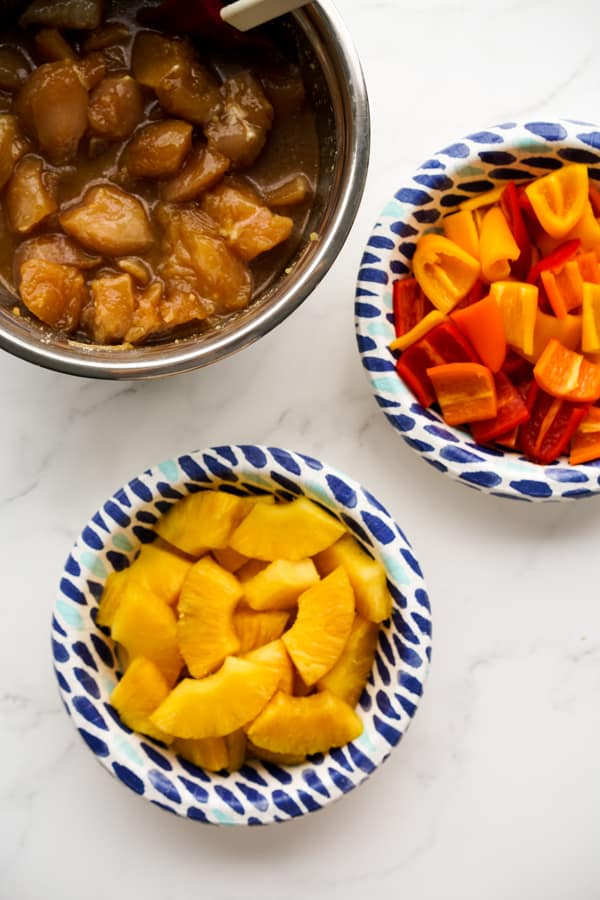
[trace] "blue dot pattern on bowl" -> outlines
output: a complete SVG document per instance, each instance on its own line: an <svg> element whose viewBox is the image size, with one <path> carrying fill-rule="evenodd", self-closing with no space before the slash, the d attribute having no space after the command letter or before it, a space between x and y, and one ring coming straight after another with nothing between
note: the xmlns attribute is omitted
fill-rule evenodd
<svg viewBox="0 0 600 900"><path fill-rule="evenodd" d="M66 562L52 622L52 646L55 670L64 703L86 745L107 770L129 788L161 808L198 821L215 824L263 824L282 821L319 809L360 784L384 761L406 731L421 697L431 654L431 618L429 600L423 576L407 539L378 500L354 481L312 457L275 448L246 445L195 452L164 463L132 480L103 505L83 530ZM357 709L364 723L364 732L356 741L331 753L312 757L306 764L287 768L250 761L237 773L208 774L161 745L126 728L108 701L118 678L118 664L112 640L96 626L95 619L102 586L109 573L135 557L141 544L155 537L146 526L179 498L210 487L241 494L269 492L285 500L302 493L342 519L385 565L395 608L391 619L382 625L375 667Z"/></svg>
<svg viewBox="0 0 600 900"><path fill-rule="evenodd" d="M600 128L587 122L555 121L508 122L473 134L444 148L421 166L409 185L398 190L384 208L365 249L358 276L355 307L355 319L358 349L376 399L388 420L410 446L434 468L477 490L498 496L529 501L576 499L596 494L600 488L600 462L570 467L564 458L549 466L535 465L516 453L477 446L467 432L447 426L434 410L424 410L394 371L394 358L388 347L394 337L392 291L393 281L408 274L418 238L427 231L441 231L440 218L467 199L504 183L537 177L569 162L586 163L594 180L600 182Z"/></svg>

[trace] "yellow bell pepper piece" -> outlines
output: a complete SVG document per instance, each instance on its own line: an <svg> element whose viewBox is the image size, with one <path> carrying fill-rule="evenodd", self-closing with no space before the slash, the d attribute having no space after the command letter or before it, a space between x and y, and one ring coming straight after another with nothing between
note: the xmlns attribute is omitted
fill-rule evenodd
<svg viewBox="0 0 600 900"><path fill-rule="evenodd" d="M471 290L480 273L480 262L455 243L444 236L432 233L424 235L418 242L413 259L413 274L425 294L434 306L442 312L447 314Z"/></svg>
<svg viewBox="0 0 600 900"><path fill-rule="evenodd" d="M460 204L459 209L462 210L475 210L483 207L490 206L498 202L505 188L505 185L499 185L499 186L488 191L476 195Z"/></svg>
<svg viewBox="0 0 600 900"><path fill-rule="evenodd" d="M389 349L403 351L412 344L419 340L433 328L447 320L447 316L438 310L432 310L411 329L404 334L396 338L389 344Z"/></svg>
<svg viewBox="0 0 600 900"><path fill-rule="evenodd" d="M583 287L582 316L582 333L581 348L584 353L594 354L600 352L600 285L584 282Z"/></svg>
<svg viewBox="0 0 600 900"><path fill-rule="evenodd" d="M457 244L468 253L475 258L479 258L479 235L478 230L472 210L462 209L448 216L444 220L444 231L446 236Z"/></svg>
<svg viewBox="0 0 600 900"><path fill-rule="evenodd" d="M584 164L570 164L535 180L525 188L526 194L543 229L553 238L563 238L573 229L583 214L588 197L589 188L588 169Z"/></svg>
<svg viewBox="0 0 600 900"><path fill-rule="evenodd" d="M554 338L567 348L574 351L579 349L581 345L582 325L582 315L569 315L560 319L553 315L546 314L538 308L536 312L533 343L533 352L529 354L521 353L529 362L536 363L550 339Z"/></svg>
<svg viewBox="0 0 600 900"><path fill-rule="evenodd" d="M499 305L502 315L507 343L523 355L532 356L534 349L534 333L538 303L538 288L534 285L513 281L496 281L491 285L490 294Z"/></svg>
<svg viewBox="0 0 600 900"><path fill-rule="evenodd" d="M585 251L593 249L600 245L600 224L594 215L591 204L588 199L585 205L583 214L564 240L579 239L581 243L581 250Z"/></svg>
<svg viewBox="0 0 600 900"><path fill-rule="evenodd" d="M489 282L507 279L510 275L510 261L516 260L520 254L520 249L511 231L505 216L500 207L495 206L490 208L483 217L480 235L480 259L483 278Z"/></svg>

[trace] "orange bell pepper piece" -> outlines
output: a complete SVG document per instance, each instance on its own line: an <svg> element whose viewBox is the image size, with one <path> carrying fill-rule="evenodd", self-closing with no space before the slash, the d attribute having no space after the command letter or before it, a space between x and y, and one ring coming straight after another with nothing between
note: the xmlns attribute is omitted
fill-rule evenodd
<svg viewBox="0 0 600 900"><path fill-rule="evenodd" d="M490 296L452 313L451 317L458 326L469 339L481 360L493 373L498 372L503 365L506 353L506 340L503 319L498 303Z"/></svg>
<svg viewBox="0 0 600 900"><path fill-rule="evenodd" d="M597 220L594 214L591 203L587 200L584 206L583 212L580 218L568 234L566 238L578 238L581 243L582 250L591 250L600 244L600 224Z"/></svg>
<svg viewBox="0 0 600 900"><path fill-rule="evenodd" d="M446 236L457 244L475 259L479 259L479 233L472 210L463 209L448 216L444 220L444 232Z"/></svg>
<svg viewBox="0 0 600 900"><path fill-rule="evenodd" d="M397 351L404 351L411 345L419 340L433 328L447 320L447 316L438 310L432 310L409 331L399 336L392 341L389 346L390 350Z"/></svg>
<svg viewBox="0 0 600 900"><path fill-rule="evenodd" d="M569 312L582 305L583 289L583 281L577 260L571 260L565 264L558 274L549 270L542 271L540 276L550 304L557 318L564 318Z"/></svg>
<svg viewBox="0 0 600 900"><path fill-rule="evenodd" d="M487 367L477 363L468 362L464 363L451 363L427 368L427 374L431 381L445 422L450 425L457 425L494 418L497 412L496 390L493 375Z"/></svg>
<svg viewBox="0 0 600 900"><path fill-rule="evenodd" d="M557 339L551 339L534 367L534 377L538 385L548 394L556 398L568 400L577 403L593 403L600 398L600 367L586 360L583 355L567 349Z"/></svg>
<svg viewBox="0 0 600 900"><path fill-rule="evenodd" d="M480 235L480 256L482 275L488 282L507 279L510 275L511 269L510 262L517 260L520 255L521 251L513 235L506 218L499 206L493 206L485 214L482 221Z"/></svg>
<svg viewBox="0 0 600 900"><path fill-rule="evenodd" d="M595 284L600 284L600 267L598 263L598 257L595 251L593 250L581 254L576 257L576 261L578 265L583 282L587 282Z"/></svg>
<svg viewBox="0 0 600 900"><path fill-rule="evenodd" d="M414 276L425 294L437 309L445 313L450 312L454 307L471 289L479 276L480 268L479 261L466 252L454 242L441 235L431 233L425 235L419 240L413 259L413 270Z"/></svg>
<svg viewBox="0 0 600 900"><path fill-rule="evenodd" d="M538 302L538 288L534 285L511 281L497 281L491 285L490 295L499 306L503 320L506 342L520 352L527 356L531 356L534 348L534 332Z"/></svg>
<svg viewBox="0 0 600 900"><path fill-rule="evenodd" d="M583 287L582 320L582 330L581 349L583 353L596 353L600 352L600 284L595 284L584 282Z"/></svg>
<svg viewBox="0 0 600 900"><path fill-rule="evenodd" d="M590 407L586 416L580 424L578 429L573 436L571 440L569 463L573 465L577 465L595 460L600 457L600 408L596 407Z"/></svg>
<svg viewBox="0 0 600 900"><path fill-rule="evenodd" d="M548 314L537 308L534 329L534 342L532 354L524 357L534 364L541 355L550 339L555 338L564 346L571 350L579 350L581 346L582 324L582 316L570 314L560 319L553 315Z"/></svg>
<svg viewBox="0 0 600 900"><path fill-rule="evenodd" d="M563 238L573 229L583 214L588 197L589 187L588 168L582 164L570 164L537 179L526 187L525 191L537 218L543 229L553 238Z"/></svg>

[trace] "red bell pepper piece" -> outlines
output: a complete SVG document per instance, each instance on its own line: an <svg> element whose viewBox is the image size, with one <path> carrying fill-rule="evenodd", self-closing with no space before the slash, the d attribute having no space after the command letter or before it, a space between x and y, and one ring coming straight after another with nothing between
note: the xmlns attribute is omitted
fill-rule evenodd
<svg viewBox="0 0 600 900"><path fill-rule="evenodd" d="M592 207L593 213L595 217L600 217L600 190L590 179L589 186L589 200Z"/></svg>
<svg viewBox="0 0 600 900"><path fill-rule="evenodd" d="M542 271L549 270L553 272L558 272L576 253L580 246L580 240L576 238L564 242L551 253L537 262L529 271L526 281L531 284L535 284L538 280Z"/></svg>
<svg viewBox="0 0 600 900"><path fill-rule="evenodd" d="M552 397L533 382L527 396L527 405L530 411L530 418L521 426L519 437L521 449L530 460L542 464L549 464L566 451L573 435L589 409L589 404L576 403Z"/></svg>
<svg viewBox="0 0 600 900"><path fill-rule="evenodd" d="M516 386L524 382L530 382L533 378L533 364L509 348L506 355L501 371L507 376L512 383Z"/></svg>
<svg viewBox="0 0 600 900"><path fill-rule="evenodd" d="M408 387L412 390L422 407L430 407L436 398L432 382L427 374L427 369L439 365L457 362L478 362L477 357L473 349L457 327L452 322L446 322L430 330L423 338L413 344L401 355L396 364L396 371Z"/></svg>
<svg viewBox="0 0 600 900"><path fill-rule="evenodd" d="M530 235L526 226L519 200L519 194L515 183L511 181L506 186L500 198L500 205L516 242L521 252L519 257L511 265L511 274L519 280L524 280L531 266L531 251L532 247Z"/></svg>
<svg viewBox="0 0 600 900"><path fill-rule="evenodd" d="M454 308L453 313L459 310L472 305L483 298L487 290L487 286L482 279L478 278L471 289L462 300L459 301Z"/></svg>
<svg viewBox="0 0 600 900"><path fill-rule="evenodd" d="M394 282L393 287L393 314L396 337L400 337L412 330L433 308L433 306L414 278L405 278Z"/></svg>
<svg viewBox="0 0 600 900"><path fill-rule="evenodd" d="M503 372L499 372L494 375L497 403L497 413L494 418L482 421L471 423L470 427L474 438L477 443L486 444L491 442L502 436L506 436L529 418L529 410L522 396Z"/></svg>

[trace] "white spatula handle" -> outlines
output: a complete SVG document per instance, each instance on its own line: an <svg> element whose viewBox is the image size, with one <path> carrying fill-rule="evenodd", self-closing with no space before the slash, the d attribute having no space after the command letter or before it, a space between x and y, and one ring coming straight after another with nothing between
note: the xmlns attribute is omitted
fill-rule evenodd
<svg viewBox="0 0 600 900"><path fill-rule="evenodd" d="M306 4L310 0L235 0L237 1L224 7L221 12L221 18L226 22L241 31L245 31L292 11Z"/></svg>

